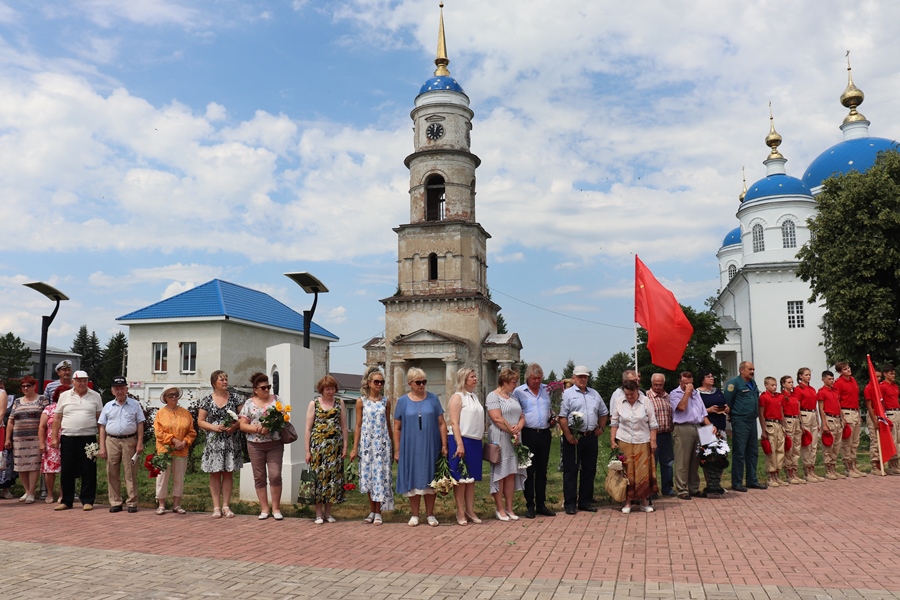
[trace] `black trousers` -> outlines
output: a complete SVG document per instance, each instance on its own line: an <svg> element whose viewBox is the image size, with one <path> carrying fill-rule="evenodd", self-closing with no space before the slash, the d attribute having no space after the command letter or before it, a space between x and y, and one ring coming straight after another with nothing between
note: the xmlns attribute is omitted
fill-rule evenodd
<svg viewBox="0 0 900 600"><path fill-rule="evenodd" d="M594 483L599 446L598 437L590 430L578 439L577 447L571 444L563 437L562 442L564 507L568 510L579 508L585 508L591 506L594 492Z"/></svg>
<svg viewBox="0 0 900 600"><path fill-rule="evenodd" d="M95 461L88 458L85 452L86 445L97 441L96 435L88 436L67 436L63 434L60 438L60 457L61 463L60 482L62 495L61 503L70 507L74 504L75 487L76 478L81 477L81 488L79 498L82 504L94 504L96 498L97 478L97 466Z"/></svg>
<svg viewBox="0 0 900 600"><path fill-rule="evenodd" d="M546 507L546 497L547 471L549 460L551 441L552 437L549 428L541 429L526 428L522 429L522 443L529 448L533 454L531 466L527 468L527 477L524 484L524 495L528 509L542 508Z"/></svg>

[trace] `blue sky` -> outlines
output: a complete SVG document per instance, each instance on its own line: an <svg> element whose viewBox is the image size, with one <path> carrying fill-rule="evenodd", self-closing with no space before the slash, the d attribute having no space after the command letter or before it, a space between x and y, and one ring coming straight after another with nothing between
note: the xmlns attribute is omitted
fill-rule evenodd
<svg viewBox="0 0 900 600"><path fill-rule="evenodd" d="M412 150L410 111L421 83L432 75L438 18L437 2L393 1L208 2L88 0L0 3L0 217L7 225L7 244L0 258L0 329L36 341L50 302L20 284L34 280L49 281L69 295L51 329L50 345L67 347L82 323L106 340L119 329L114 318L216 277L265 291L300 311L310 299L281 273L308 269L332 289L320 301L315 320L342 338L332 353L333 371L362 371L362 343L384 330L383 299L396 288L396 225L408 222L408 173L402 161ZM750 183L764 176L770 100L789 173L798 177L818 154L841 139L838 127L847 111L837 101L846 83L845 51L850 48L855 81L868 97L860 110L872 121L871 134L898 139L900 106L900 48L892 25L900 21L900 7L889 3L725 3L709 0L666 4L447 0L444 12L451 71L469 95L474 112L473 150L483 161L478 173L477 220L490 232L488 280L510 328L524 341L523 357L559 371L569 358L595 369L616 352L632 346L634 252L683 303L700 308L718 286L716 251L735 221L743 165Z"/></svg>

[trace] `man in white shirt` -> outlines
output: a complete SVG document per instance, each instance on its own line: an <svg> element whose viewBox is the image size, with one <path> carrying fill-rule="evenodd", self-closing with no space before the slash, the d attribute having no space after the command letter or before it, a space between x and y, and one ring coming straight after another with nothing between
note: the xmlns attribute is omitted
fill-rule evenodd
<svg viewBox="0 0 900 600"><path fill-rule="evenodd" d="M143 440L145 416L140 403L127 395L127 383L124 377L118 376L112 380L111 390L115 398L105 405L98 420L99 430L99 457L107 459L108 496L110 503L110 512L114 513L123 511L123 500L121 494L120 467L124 466L127 495L126 505L129 513L136 513L138 500L137 463L132 461L132 457L137 456L139 460L143 452Z"/></svg>
<svg viewBox="0 0 900 600"><path fill-rule="evenodd" d="M86 446L97 441L98 419L102 409L102 402L100 394L88 388L88 374L84 371L76 371L73 376L73 388L61 394L56 408L51 437L51 447L60 449L61 472L60 477L62 495L60 503L54 510L64 510L73 508L76 478L81 476L82 482L79 497L85 511L92 510L96 495L97 468L95 460L87 457Z"/></svg>

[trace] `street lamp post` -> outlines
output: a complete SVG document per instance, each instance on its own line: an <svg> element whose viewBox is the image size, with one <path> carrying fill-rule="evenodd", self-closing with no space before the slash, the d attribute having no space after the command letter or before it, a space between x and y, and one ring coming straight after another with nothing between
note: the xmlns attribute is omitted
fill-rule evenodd
<svg viewBox="0 0 900 600"><path fill-rule="evenodd" d="M310 349L310 330L311 324L316 307L319 293L326 293L329 291L325 285L314 276L307 272L292 272L284 275L299 285L305 292L314 294L314 300L311 309L303 311L304 324L303 339L303 348Z"/></svg>
<svg viewBox="0 0 900 600"><path fill-rule="evenodd" d="M61 301L70 300L67 296L47 283L39 282L32 282L22 284L46 296L47 298L56 302L55 308L49 316L46 315L42 317L42 327L39 368L40 376L40 382L39 393L43 392L44 388L46 365L46 355L48 331L58 311Z"/></svg>

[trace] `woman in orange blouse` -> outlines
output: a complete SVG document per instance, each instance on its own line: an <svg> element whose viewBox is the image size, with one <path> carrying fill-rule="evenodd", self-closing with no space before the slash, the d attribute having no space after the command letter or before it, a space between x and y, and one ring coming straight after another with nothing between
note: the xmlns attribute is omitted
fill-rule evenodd
<svg viewBox="0 0 900 600"><path fill-rule="evenodd" d="M185 409L177 406L183 392L177 386L169 385L162 391L161 401L166 405L157 411L154 424L157 454L169 453L174 457L171 465L156 478L156 496L159 506L155 514L161 515L166 512L165 504L170 476L173 482L172 488L173 498L173 512L184 515L186 511L180 505L183 492L183 486L190 446L196 437L192 415Z"/></svg>

